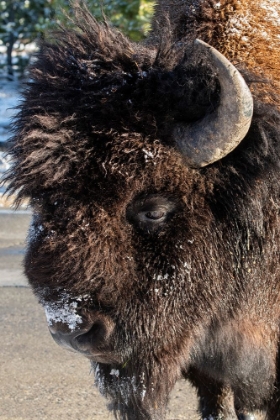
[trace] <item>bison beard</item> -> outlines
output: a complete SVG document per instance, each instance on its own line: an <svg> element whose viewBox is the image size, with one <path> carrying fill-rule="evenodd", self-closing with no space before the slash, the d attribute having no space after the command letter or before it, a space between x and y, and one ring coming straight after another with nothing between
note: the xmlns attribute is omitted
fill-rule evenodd
<svg viewBox="0 0 280 420"><path fill-rule="evenodd" d="M14 164L6 178L11 193L18 192L18 201L29 196L34 213L25 263L25 272L35 293L45 308L51 333L59 344L82 353L91 360L100 391L112 400L116 418L132 420L164 419L169 394L177 379L183 376L197 388L202 419L252 419L250 413L257 409L267 409L267 420L280 420L280 371L278 355L280 306L279 215L280 111L276 104L279 99L272 84L257 77L243 66L242 75L254 93L254 113L248 133L234 150L208 166L194 168L178 146L174 126L191 127L215 114L222 102L222 87L220 76L207 51L195 47L196 30L206 40L211 23L208 10L217 7L213 2L202 2L197 17L184 21L175 16L175 27L164 13L166 2L162 1L156 11L156 20L165 22L165 30L158 30L154 19L152 34L146 43L134 44L106 23L98 24L83 5L74 7L77 30L60 30L51 42L42 44L36 62L30 70L32 80L27 86L15 125L15 134L9 145ZM221 26L216 16L211 24ZM222 6L236 3L224 0ZM192 2L186 1L188 11Z"/></svg>

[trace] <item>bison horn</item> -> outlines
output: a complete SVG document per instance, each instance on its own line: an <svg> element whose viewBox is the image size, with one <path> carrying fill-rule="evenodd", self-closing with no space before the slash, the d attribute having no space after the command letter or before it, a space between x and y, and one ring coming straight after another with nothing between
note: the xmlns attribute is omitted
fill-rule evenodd
<svg viewBox="0 0 280 420"><path fill-rule="evenodd" d="M214 48L200 40L195 40L195 46L203 51L208 50L210 59L218 71L221 91L220 104L214 112L208 115L201 120L189 125L180 123L177 124L173 133L176 144L176 146L186 159L188 164L192 167L202 167L210 164L222 158L232 151L243 139L246 135L249 129L251 123L253 111L253 99L249 89L239 71L220 53Z"/></svg>

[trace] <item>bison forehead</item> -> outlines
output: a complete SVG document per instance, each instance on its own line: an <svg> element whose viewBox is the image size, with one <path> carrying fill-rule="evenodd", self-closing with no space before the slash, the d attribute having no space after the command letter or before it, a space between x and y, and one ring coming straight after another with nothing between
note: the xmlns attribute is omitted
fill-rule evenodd
<svg viewBox="0 0 280 420"><path fill-rule="evenodd" d="M51 197L52 203L59 202L73 196L73 189L75 193L75 199L80 200L81 205L86 202L90 205L97 202L101 205L109 200L110 205L114 207L114 200L118 204L122 199L125 205L128 198L143 191L150 192L166 191L174 192L178 195L188 195L191 184L203 181L201 175L185 165L183 157L173 148L163 144L153 137L145 137L138 133L127 133L120 135L114 131L105 135L97 132L90 137L82 136L82 133L73 134L74 138L69 135L64 145L62 136L59 142L53 143L41 150L28 156L26 160L28 167L24 181L33 187L32 196L35 201Z"/></svg>
<svg viewBox="0 0 280 420"><path fill-rule="evenodd" d="M170 149L160 148L159 143L171 149L174 143L171 135L175 121L195 121L213 109L219 101L219 84L216 73L205 57L195 53L190 46L171 46L168 40L157 49L133 45L113 29L93 21L85 26L84 32L61 32L54 43L43 45L31 74L32 81L25 93L25 100L17 119L18 130L13 151L15 163L10 190L21 190L19 196L37 196L39 191L70 186L78 189L86 184L99 183L102 178L109 179L109 174L125 178L139 177L148 165L166 161L166 156L173 154ZM171 167L177 166L173 158Z"/></svg>
<svg viewBox="0 0 280 420"><path fill-rule="evenodd" d="M192 120L199 118L217 102L217 81L216 72L205 57L193 51L192 43L172 46L167 38L165 47L160 47L158 51L131 43L111 28L92 22L92 26L85 29L86 33L62 33L54 44L45 44L32 72L33 82L29 95L35 99L39 90L44 101L45 110L67 114L78 113L83 125L85 121L103 129L109 125L119 130L122 126L132 130L140 127L141 131L148 125L150 132L152 125L146 124L156 118L161 118ZM92 31L92 37L88 37L88 31Z"/></svg>

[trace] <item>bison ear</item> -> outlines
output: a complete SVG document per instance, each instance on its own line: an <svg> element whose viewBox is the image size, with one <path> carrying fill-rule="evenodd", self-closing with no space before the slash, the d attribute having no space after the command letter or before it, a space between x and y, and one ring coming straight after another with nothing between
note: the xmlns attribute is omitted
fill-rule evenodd
<svg viewBox="0 0 280 420"><path fill-rule="evenodd" d="M208 115L201 120L191 124L178 123L175 127L173 133L175 143L177 148L186 159L188 164L192 167L203 167L221 159L233 150L243 139L246 135L250 127L253 113L253 99L250 91L239 71L220 53L214 48L200 40L195 40L195 48L208 53L209 59L213 65L217 70L221 90L220 99L220 104L214 112Z"/></svg>

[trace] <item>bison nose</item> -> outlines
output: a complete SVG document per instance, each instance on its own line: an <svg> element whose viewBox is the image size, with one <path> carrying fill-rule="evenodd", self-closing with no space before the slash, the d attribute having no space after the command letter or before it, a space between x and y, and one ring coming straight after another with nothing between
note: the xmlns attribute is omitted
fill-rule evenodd
<svg viewBox="0 0 280 420"><path fill-rule="evenodd" d="M88 316L82 316L81 323L76 325L74 329L69 327L67 324L60 322L52 323L49 328L51 334L56 343L69 350L83 353L90 356L100 352L108 346L109 339L114 328L114 323L110 318L102 314L98 313L97 314Z"/></svg>
<svg viewBox="0 0 280 420"><path fill-rule="evenodd" d="M52 336L56 343L65 348L72 351L77 351L76 344L76 339L81 335L85 334L91 329L92 325L87 325L87 327L74 329L70 329L68 325L61 322L56 322L58 323L54 323L53 322L51 326L49 326L49 330Z"/></svg>

